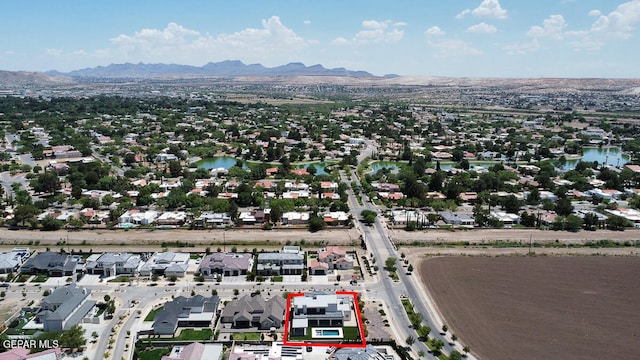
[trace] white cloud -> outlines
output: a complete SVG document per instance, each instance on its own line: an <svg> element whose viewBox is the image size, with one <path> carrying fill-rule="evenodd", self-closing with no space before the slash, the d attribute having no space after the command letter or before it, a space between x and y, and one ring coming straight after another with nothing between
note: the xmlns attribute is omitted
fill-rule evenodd
<svg viewBox="0 0 640 360"><path fill-rule="evenodd" d="M361 44L386 42L387 43L396 43L403 39L404 34L403 30L398 29L399 26L406 26L404 22L393 23L389 20L382 21L372 20L364 20L361 25L365 29L356 33L350 41L342 37L333 40L331 44L338 45L344 45L347 43Z"/></svg>
<svg viewBox="0 0 640 360"><path fill-rule="evenodd" d="M551 15L550 17L544 20L542 26L532 26L526 35L533 37L549 37L560 41L563 37L563 32L567 25L565 20L562 15Z"/></svg>
<svg viewBox="0 0 640 360"><path fill-rule="evenodd" d="M439 58L459 57L464 56L474 56L481 55L483 52L475 48L469 43L464 41L458 40L444 40L440 41L429 41L428 44L432 47L438 50L434 57Z"/></svg>
<svg viewBox="0 0 640 360"><path fill-rule="evenodd" d="M387 21L383 22L381 22L374 20L364 20L362 23L362 27L366 28L367 29L372 29L376 30L380 29L384 30L388 27L388 23Z"/></svg>
<svg viewBox="0 0 640 360"><path fill-rule="evenodd" d="M477 24L467 28L466 32L474 33L487 34L496 33L498 29L494 26L483 22L478 24Z"/></svg>
<svg viewBox="0 0 640 360"><path fill-rule="evenodd" d="M508 45L502 48L510 55L523 55L532 52L538 51L541 47L541 46L537 38L534 38L531 42L519 43Z"/></svg>
<svg viewBox="0 0 640 360"><path fill-rule="evenodd" d="M471 9L465 9L456 15L456 19L461 19L465 17L465 16L471 12Z"/></svg>
<svg viewBox="0 0 640 360"><path fill-rule="evenodd" d="M625 40L631 38L636 24L640 22L640 0L634 0L619 5L616 9L607 15L600 15L598 19L593 23L591 27L580 40L572 42L572 45L580 49L585 49L595 51L600 49L605 45L607 41L616 40Z"/></svg>
<svg viewBox="0 0 640 360"><path fill-rule="evenodd" d="M503 8L498 0L483 0L480 5L476 8L472 10L470 9L466 9L456 15L456 19L461 19L466 15L470 13L475 17L486 18L503 19L507 18L507 10Z"/></svg>
<svg viewBox="0 0 640 360"><path fill-rule="evenodd" d="M311 20L304 20L303 24L308 25L312 24L311 23Z"/></svg>
<svg viewBox="0 0 640 360"><path fill-rule="evenodd" d="M597 9L596 9L589 11L589 16L599 17L601 15L601 11Z"/></svg>
<svg viewBox="0 0 640 360"><path fill-rule="evenodd" d="M175 23L169 23L165 29L142 29L131 34L121 34L109 40L112 46L88 53L82 50L64 52L52 48L47 51L51 56L55 56L59 59L82 63L82 59L91 59L94 64L96 60L114 63L129 62L157 62L201 65L210 61L237 59L247 62L260 62L268 66L297 61L302 50L318 42L304 39L282 23L278 15L262 20L260 28L246 28L234 33L205 34Z"/></svg>
<svg viewBox="0 0 640 360"><path fill-rule="evenodd" d="M134 35L128 35L122 34L109 40L114 44L118 46L131 47L133 48L138 47L150 48L156 46L164 46L180 44L185 42L188 37L197 36L201 34L197 31L188 29L173 22L168 24L166 28L162 30L154 29L143 29L134 33Z"/></svg>
<svg viewBox="0 0 640 360"><path fill-rule="evenodd" d="M429 36L441 36L445 35L445 31L444 31L440 28L437 26L432 26L425 31L425 34Z"/></svg>
<svg viewBox="0 0 640 360"><path fill-rule="evenodd" d="M393 23L393 26L397 27L408 26L408 23L406 22L399 21L401 22L397 22Z"/></svg>
<svg viewBox="0 0 640 360"><path fill-rule="evenodd" d="M331 45L335 45L340 46L347 45L349 44L349 40L345 38L341 37L339 37L331 41Z"/></svg>

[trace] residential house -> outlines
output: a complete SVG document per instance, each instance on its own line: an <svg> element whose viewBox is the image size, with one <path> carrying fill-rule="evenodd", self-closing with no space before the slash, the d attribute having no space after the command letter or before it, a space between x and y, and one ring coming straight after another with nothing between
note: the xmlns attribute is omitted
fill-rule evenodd
<svg viewBox="0 0 640 360"><path fill-rule="evenodd" d="M304 260L304 254L301 250L294 251L286 247L279 252L271 252L259 253L257 259L257 275L269 276L274 275L301 275L305 267Z"/></svg>
<svg viewBox="0 0 640 360"><path fill-rule="evenodd" d="M11 273L16 272L26 259L28 259L30 252L28 248L15 248L10 252L6 252L0 253L0 274L7 274Z"/></svg>
<svg viewBox="0 0 640 360"><path fill-rule="evenodd" d="M350 221L350 217L349 214L343 211L335 211L333 212L325 212L322 217L326 224L331 226L344 225L348 225Z"/></svg>
<svg viewBox="0 0 640 360"><path fill-rule="evenodd" d="M120 227L131 227L139 225L150 225L155 221L158 216L158 212L153 210L143 212L136 209L132 209L127 211L119 217L119 221Z"/></svg>
<svg viewBox="0 0 640 360"><path fill-rule="evenodd" d="M490 216L501 222L506 226L509 226L520 223L520 216L516 214L507 213L503 211L490 211Z"/></svg>
<svg viewBox="0 0 640 360"><path fill-rule="evenodd" d="M337 269L342 270L352 269L354 264L354 259L348 255L346 251L336 246L328 246L325 248L323 248L318 251L318 261L327 264L329 270Z"/></svg>
<svg viewBox="0 0 640 360"><path fill-rule="evenodd" d="M36 274L45 273L53 277L72 276L76 272L76 268L78 264L78 259L66 253L59 253L48 251L39 253L27 260L22 266L20 270L22 274Z"/></svg>
<svg viewBox="0 0 640 360"><path fill-rule="evenodd" d="M186 274L190 257L190 253L178 253L169 251L169 252L156 253L143 264L139 272L141 276L161 275L182 277Z"/></svg>
<svg viewBox="0 0 640 360"><path fill-rule="evenodd" d="M345 321L349 321L351 318L352 296L346 295L340 295L333 293L314 292L301 296L296 296L292 298L291 325L292 335L297 336L305 336L308 327L342 327Z"/></svg>
<svg viewBox="0 0 640 360"><path fill-rule="evenodd" d="M196 327L205 328L210 326L216 314L219 302L218 296L205 297L200 294L190 298L180 296L164 304L163 310L156 313L154 317L154 321L152 325L153 333L157 335L173 335L178 327Z"/></svg>
<svg viewBox="0 0 640 360"><path fill-rule="evenodd" d="M104 277L110 277L120 275L130 275L132 276L137 274L142 264L142 261L139 255L128 253L106 253L102 254L96 254L89 256L85 265L85 269L88 274L96 274L101 275Z"/></svg>
<svg viewBox="0 0 640 360"><path fill-rule="evenodd" d="M73 326L80 323L94 306L96 302L90 299L91 290L79 287L73 283L58 288L42 300L40 311L36 315L37 320L44 325L44 331L63 331L68 330Z"/></svg>
<svg viewBox="0 0 640 360"><path fill-rule="evenodd" d="M281 220L282 225L303 225L308 224L310 216L309 212L297 212L286 212L282 215Z"/></svg>
<svg viewBox="0 0 640 360"><path fill-rule="evenodd" d="M640 227L640 211L634 209L626 208L620 208L618 209L610 209L604 210L608 213L615 216L619 216L624 218L630 222L636 227Z"/></svg>
<svg viewBox="0 0 640 360"><path fill-rule="evenodd" d="M458 213L454 213L445 211L439 213L440 216L445 223L450 225L465 226L472 226L476 223L473 217L466 214Z"/></svg>
<svg viewBox="0 0 640 360"><path fill-rule="evenodd" d="M227 253L217 252L205 256L201 261L199 269L200 273L205 276L212 276L217 274L225 276L235 276L246 275L252 265L252 254L244 253Z"/></svg>
<svg viewBox="0 0 640 360"><path fill-rule="evenodd" d="M393 360L396 358L392 355L388 354L384 351L379 350L372 346L373 345L368 344L363 348L356 348L350 347L340 348L335 351L334 356L334 360Z"/></svg>
<svg viewBox="0 0 640 360"><path fill-rule="evenodd" d="M328 273L329 269L329 264L322 262L321 262L317 259L311 259L309 262L309 274L312 275L325 275Z"/></svg>
<svg viewBox="0 0 640 360"><path fill-rule="evenodd" d="M194 219L194 224L198 226L205 227L213 227L217 228L229 226L233 224L230 214L226 213L202 212L199 217Z"/></svg>
<svg viewBox="0 0 640 360"><path fill-rule="evenodd" d="M174 346L169 354L162 357L161 360L221 360L223 353L223 344L211 343L204 344L196 342L186 345L178 345Z"/></svg>
<svg viewBox="0 0 640 360"><path fill-rule="evenodd" d="M280 296L273 296L268 300L264 300L260 294L251 294L231 301L225 306L220 315L220 321L224 326L234 328L249 328L254 327L263 330L268 330L272 328L280 329L282 327L285 315L286 303L285 299Z"/></svg>
<svg viewBox="0 0 640 360"><path fill-rule="evenodd" d="M187 214L183 211L168 211L163 213L156 219L156 223L161 226L180 226L185 223L187 218Z"/></svg>

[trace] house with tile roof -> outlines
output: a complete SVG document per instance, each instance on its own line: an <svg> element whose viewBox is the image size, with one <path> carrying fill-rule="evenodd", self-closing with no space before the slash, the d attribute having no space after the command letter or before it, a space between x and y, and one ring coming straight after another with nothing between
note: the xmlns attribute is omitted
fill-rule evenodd
<svg viewBox="0 0 640 360"><path fill-rule="evenodd" d="M101 275L105 277L110 277L120 275L134 275L138 274L139 270L143 263L140 257L140 255L128 253L106 253L91 255L87 260L85 267L85 269L88 274Z"/></svg>
<svg viewBox="0 0 640 360"><path fill-rule="evenodd" d="M33 275L45 273L52 277L72 276L76 272L76 268L78 263L76 259L69 254L48 251L39 253L27 260L22 266L20 270L21 274L33 274Z"/></svg>
<svg viewBox="0 0 640 360"><path fill-rule="evenodd" d="M44 331L63 331L68 330L75 325L81 323L82 319L89 313L94 306L96 302L90 299L90 290L85 288L79 287L75 284L69 284L55 290L49 295L42 300L40 311L36 315L36 319L44 325Z"/></svg>
<svg viewBox="0 0 640 360"><path fill-rule="evenodd" d="M272 328L280 329L283 324L285 314L286 302L281 296L273 296L268 301L258 294L252 294L230 301L221 312L220 317L220 321L225 327L236 328L250 328L254 327L263 330L268 330Z"/></svg>
<svg viewBox="0 0 640 360"><path fill-rule="evenodd" d="M186 274L190 257L190 253L178 253L169 251L167 252L156 253L143 264L139 272L141 276L161 275L182 277Z"/></svg>
<svg viewBox="0 0 640 360"><path fill-rule="evenodd" d="M346 251L336 246L328 246L319 250L318 251L318 261L327 264L329 270L337 269L344 270L353 268L354 260L351 256L348 255Z"/></svg>
<svg viewBox="0 0 640 360"><path fill-rule="evenodd" d="M224 276L235 276L246 275L253 263L253 258L252 254L244 253L217 253L217 252L205 256L201 261L199 269L200 273L205 276L223 275Z"/></svg>
<svg viewBox="0 0 640 360"><path fill-rule="evenodd" d="M210 327L217 311L219 300L218 296L205 297L201 295L197 295L190 298L182 296L177 297L171 301L165 303L163 309L155 314L152 327L154 335L173 335L178 327L192 327L205 328Z"/></svg>

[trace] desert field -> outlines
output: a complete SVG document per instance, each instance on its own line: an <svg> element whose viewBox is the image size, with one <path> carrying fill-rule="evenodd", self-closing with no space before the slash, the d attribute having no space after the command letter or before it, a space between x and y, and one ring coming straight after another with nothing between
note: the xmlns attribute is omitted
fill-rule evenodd
<svg viewBox="0 0 640 360"><path fill-rule="evenodd" d="M536 256L469 257L449 256L424 259L418 267L425 286L434 298L439 310L452 332L458 335L462 344L469 345L472 352L481 359L595 359L612 358L627 359L636 358L640 352L640 312L638 308L640 289L637 284L640 267L640 258L620 256Z"/></svg>

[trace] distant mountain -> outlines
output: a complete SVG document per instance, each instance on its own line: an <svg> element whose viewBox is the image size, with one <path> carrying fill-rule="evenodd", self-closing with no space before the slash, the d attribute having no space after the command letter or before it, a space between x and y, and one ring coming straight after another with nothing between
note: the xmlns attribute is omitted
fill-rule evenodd
<svg viewBox="0 0 640 360"><path fill-rule="evenodd" d="M32 85L59 84L66 84L75 82L72 79L66 76L55 75L38 72L12 71L4 71L0 70L0 86Z"/></svg>
<svg viewBox="0 0 640 360"><path fill-rule="evenodd" d="M307 66L301 63L295 63L269 68L259 64L253 64L247 65L237 60L230 60L215 63L211 62L201 67L173 64L152 64L136 63L114 64L76 70L66 73L51 71L45 73L51 75L63 75L75 78L138 78L215 77L264 76L331 76L354 77L375 77L366 71L354 71L343 68L326 69L321 65Z"/></svg>

